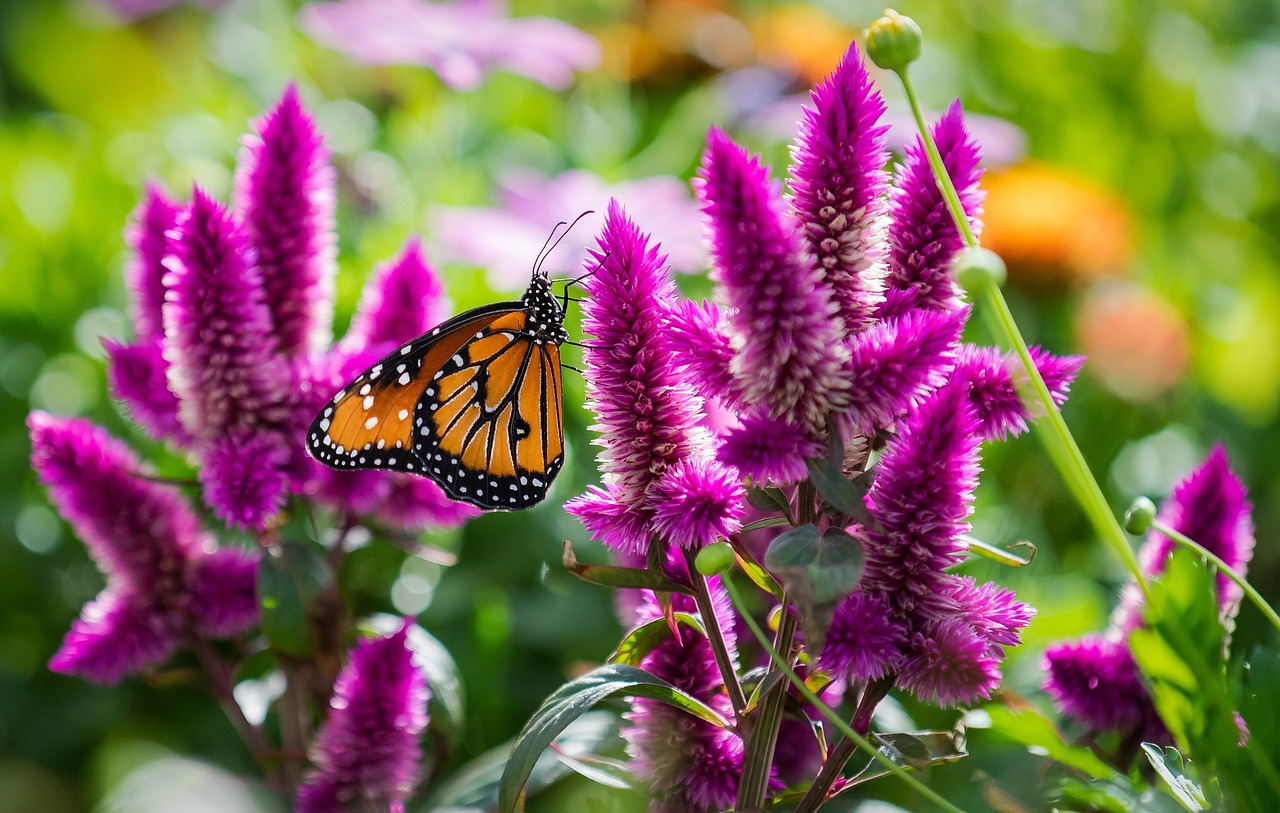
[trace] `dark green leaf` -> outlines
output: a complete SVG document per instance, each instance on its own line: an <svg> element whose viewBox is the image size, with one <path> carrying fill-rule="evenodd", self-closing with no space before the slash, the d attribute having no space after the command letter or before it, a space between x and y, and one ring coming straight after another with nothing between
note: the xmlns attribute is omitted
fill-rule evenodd
<svg viewBox="0 0 1280 813"><path fill-rule="evenodd" d="M324 560L314 546L292 540L284 540L270 548L261 560L257 588L263 632L273 648L282 653L297 657L304 657L312 651L312 642L309 613L318 595L328 582L329 576Z"/></svg>
<svg viewBox="0 0 1280 813"><path fill-rule="evenodd" d="M777 576L785 587L789 601L795 606L807 640L816 651L820 651L836 605L854 590L862 573L865 558L861 544L844 530L832 527L819 535L815 526L805 525L785 532L775 539L766 552L766 564Z"/></svg>
<svg viewBox="0 0 1280 813"><path fill-rule="evenodd" d="M758 587L770 593L781 602L783 596L783 588L773 577L754 557L751 551L741 541L734 541L734 546L738 561L744 572Z"/></svg>
<svg viewBox="0 0 1280 813"><path fill-rule="evenodd" d="M499 810L503 813L513 813L523 796L526 781L541 754L565 727L607 697L620 694L644 697L660 701L721 727L728 727L730 723L709 707L663 680L635 667L619 664L610 664L599 668L564 685L546 700L534 714L517 737L501 781L499 792Z"/></svg>
<svg viewBox="0 0 1280 813"><path fill-rule="evenodd" d="M879 745L879 751L898 765L911 769L920 770L933 765L954 762L968 756L962 733L954 731L930 731L928 732L875 734L872 740ZM841 791L886 775L890 770L876 760L871 760L862 770L852 777Z"/></svg>
<svg viewBox="0 0 1280 813"><path fill-rule="evenodd" d="M789 516L790 512L790 505L786 496L779 488L752 486L746 492L748 503L759 510L764 511L780 511Z"/></svg>
<svg viewBox="0 0 1280 813"><path fill-rule="evenodd" d="M876 524L866 507L859 489L846 477L839 464L835 464L826 459L811 459L805 461L810 480L821 495L835 510L865 527L875 527Z"/></svg>
<svg viewBox="0 0 1280 813"><path fill-rule="evenodd" d="M692 593L689 589L670 581L662 574L653 570L591 564L578 562L570 544L567 540L564 544L563 562L568 571L584 581L601 586L612 588L639 588L665 592Z"/></svg>
<svg viewBox="0 0 1280 813"><path fill-rule="evenodd" d="M1119 774L1086 747L1068 744L1063 736L1050 720L1029 704L1014 708L992 704L983 709L989 717L991 731L1023 745L1041 752L1047 757L1083 773L1096 780L1121 779Z"/></svg>
<svg viewBox="0 0 1280 813"><path fill-rule="evenodd" d="M739 533L751 531L771 527L782 527L790 525L791 521L784 517L768 517L752 522L739 529Z"/></svg>
<svg viewBox="0 0 1280 813"><path fill-rule="evenodd" d="M671 626L665 617L652 620L637 627L627 634L607 660L608 662L636 666L659 644L672 636ZM705 637L706 632L699 617L689 613L677 612L672 616L677 624L686 626L697 634Z"/></svg>

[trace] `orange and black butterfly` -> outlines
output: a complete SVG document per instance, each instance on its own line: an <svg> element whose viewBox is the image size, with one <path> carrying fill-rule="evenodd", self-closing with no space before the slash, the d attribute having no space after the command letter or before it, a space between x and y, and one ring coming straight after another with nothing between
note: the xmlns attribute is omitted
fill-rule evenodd
<svg viewBox="0 0 1280 813"><path fill-rule="evenodd" d="M535 265L530 285L520 301L497 303L468 310L398 348L340 390L315 418L307 434L306 448L318 461L338 469L386 469L430 477L452 498L488 510L518 510L540 503L564 461L560 345L567 340L564 311L539 263Z"/></svg>

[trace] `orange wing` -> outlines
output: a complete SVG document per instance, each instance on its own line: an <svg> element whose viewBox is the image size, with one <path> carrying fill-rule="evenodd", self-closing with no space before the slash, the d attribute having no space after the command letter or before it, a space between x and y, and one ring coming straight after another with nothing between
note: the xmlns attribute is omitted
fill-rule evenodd
<svg viewBox="0 0 1280 813"><path fill-rule="evenodd" d="M413 428L415 411L424 391L461 347L487 326L521 311L522 303L510 302L477 308L459 315L392 352L341 390L316 417L307 434L306 446L309 453L322 463L338 469L384 469L425 474L423 463L413 453Z"/></svg>
<svg viewBox="0 0 1280 813"><path fill-rule="evenodd" d="M451 497L488 509L521 509L540 502L563 463L563 416L558 345L530 333L526 311L504 313L476 331L435 374L432 383L424 388L413 419L418 428L412 449L425 466L425 473L439 483Z"/></svg>

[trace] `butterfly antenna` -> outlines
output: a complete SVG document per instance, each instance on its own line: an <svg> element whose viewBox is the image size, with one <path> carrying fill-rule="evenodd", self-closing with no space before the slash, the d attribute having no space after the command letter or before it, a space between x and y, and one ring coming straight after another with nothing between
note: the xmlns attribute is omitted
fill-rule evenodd
<svg viewBox="0 0 1280 813"><path fill-rule="evenodd" d="M537 276L546 257L560 241L556 239L556 234L560 227L566 225L566 221L560 221L552 227L551 231L536 256L532 271L533 275ZM555 238L555 245L551 244Z"/></svg>
<svg viewBox="0 0 1280 813"><path fill-rule="evenodd" d="M535 275L540 273L542 264L547 258L570 232L576 224L588 215L594 214L594 210L586 210L577 216L553 242L551 242L551 237L547 238L550 245L546 252L541 254L538 261L535 265L534 271ZM564 225L564 221L562 221L556 226ZM553 229L552 236L555 234L555 229Z"/></svg>

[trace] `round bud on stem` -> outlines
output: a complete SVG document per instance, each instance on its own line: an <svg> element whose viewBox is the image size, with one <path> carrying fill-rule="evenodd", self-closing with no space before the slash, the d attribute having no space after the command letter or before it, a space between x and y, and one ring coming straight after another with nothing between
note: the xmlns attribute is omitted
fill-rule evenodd
<svg viewBox="0 0 1280 813"><path fill-rule="evenodd" d="M965 290L976 290L986 286L1002 286L1008 277L1005 264L1001 257L993 251L979 246L962 248L954 258L952 267L955 271L956 279Z"/></svg>
<svg viewBox="0 0 1280 813"><path fill-rule="evenodd" d="M695 566L699 573L705 576L711 576L725 573L731 569L735 562L735 555L732 545L726 542L719 542L703 547L697 554L695 560Z"/></svg>
<svg viewBox="0 0 1280 813"><path fill-rule="evenodd" d="M1139 497L1132 503L1125 516L1125 527L1128 532L1135 535L1145 534L1150 528L1154 521L1157 511L1156 507L1152 501L1145 497Z"/></svg>
<svg viewBox="0 0 1280 813"><path fill-rule="evenodd" d="M921 29L915 21L890 9L886 9L883 16L868 28L866 47L867 54L878 67L900 73L904 71L909 64L919 58L922 48L923 37Z"/></svg>

